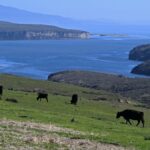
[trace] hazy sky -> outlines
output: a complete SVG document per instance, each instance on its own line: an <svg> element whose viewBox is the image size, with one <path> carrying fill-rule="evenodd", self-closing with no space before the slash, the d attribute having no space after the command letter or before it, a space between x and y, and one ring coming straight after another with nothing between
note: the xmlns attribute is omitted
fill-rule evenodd
<svg viewBox="0 0 150 150"><path fill-rule="evenodd" d="M59 15L67 17L82 19L91 19L96 20L105 19L117 21L135 23L139 23L144 21L146 23L150 23L150 0L0 0L0 4L3 5L11 6L35 12L39 12L42 13Z"/></svg>

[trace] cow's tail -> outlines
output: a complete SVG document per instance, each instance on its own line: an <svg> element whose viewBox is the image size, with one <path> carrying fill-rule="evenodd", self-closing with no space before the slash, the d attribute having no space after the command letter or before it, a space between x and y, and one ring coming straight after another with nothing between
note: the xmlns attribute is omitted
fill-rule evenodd
<svg viewBox="0 0 150 150"><path fill-rule="evenodd" d="M144 116L144 112L141 112L141 120L144 128L145 123Z"/></svg>

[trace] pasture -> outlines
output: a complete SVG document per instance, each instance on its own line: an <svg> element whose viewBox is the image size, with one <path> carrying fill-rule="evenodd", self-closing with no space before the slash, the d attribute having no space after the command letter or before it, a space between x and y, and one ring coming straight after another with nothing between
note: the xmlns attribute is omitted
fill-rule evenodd
<svg viewBox="0 0 150 150"><path fill-rule="evenodd" d="M3 96L0 102L0 149L6 148L7 149L6 145L17 147L25 146L25 147L29 146L35 149L41 148L46 149L57 149L61 146L53 141L45 142L24 141L21 137L22 132L25 136L25 133L33 134L36 138L42 135L49 135L53 134L62 137L67 137L71 139L79 139L105 143L121 146L132 149L146 150L150 150L150 110L142 107L135 106L135 104L131 104L119 103L115 100L120 96L109 93L102 91L98 91L71 85L57 83L53 82L41 81L23 78L7 75L1 75L0 80L4 87L5 88ZM140 123L139 128L135 126L137 122L132 120L132 125L126 125L124 120L121 117L118 121L116 118L116 112L127 108L135 109L137 110L144 111L145 115L145 127L144 129ZM21 126L14 128L15 121L18 124L22 122L34 124L35 123L45 125L55 125L61 128L65 128L67 130L75 130L79 132L65 132L65 130L60 132L56 131L51 132L43 129L44 128L35 128L29 129L29 127L25 127ZM47 90L49 94L49 101L47 104L46 100L42 100L41 102L36 100L37 94L31 90L36 87L39 88L43 88ZM74 92L80 94L80 99L78 105L76 106L70 104L71 97L69 96ZM105 101L95 101L91 100L101 96L108 99ZM9 98L16 99L19 103L15 103L8 101L4 100ZM74 122L70 122L73 117L75 120ZM14 123L11 123L12 120Z"/></svg>

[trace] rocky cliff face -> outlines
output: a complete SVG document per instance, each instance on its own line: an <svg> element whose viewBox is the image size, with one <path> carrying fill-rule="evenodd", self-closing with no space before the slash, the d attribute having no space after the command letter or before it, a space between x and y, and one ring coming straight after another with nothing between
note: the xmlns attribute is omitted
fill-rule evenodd
<svg viewBox="0 0 150 150"><path fill-rule="evenodd" d="M88 38L88 33L79 33L81 32L77 33L67 32L68 33L62 32L49 31L45 32L46 31L42 32L26 32L25 37L25 39L68 39L66 38L73 39L84 39Z"/></svg>
<svg viewBox="0 0 150 150"><path fill-rule="evenodd" d="M34 32L36 31L17 31L15 32L0 32L0 40L34 40L51 39L87 39L89 37L88 33L75 33L67 32L69 33L62 32L44 31Z"/></svg>
<svg viewBox="0 0 150 150"><path fill-rule="evenodd" d="M132 49L129 55L129 59L132 60L145 61L150 60L150 44L146 44L148 45L143 45L135 47L133 50Z"/></svg>
<svg viewBox="0 0 150 150"><path fill-rule="evenodd" d="M90 35L88 32L84 31L77 30L65 29L54 26L42 25L36 25L18 24L4 22L0 22L0 40L34 40L51 39L85 39L89 38L89 34Z"/></svg>

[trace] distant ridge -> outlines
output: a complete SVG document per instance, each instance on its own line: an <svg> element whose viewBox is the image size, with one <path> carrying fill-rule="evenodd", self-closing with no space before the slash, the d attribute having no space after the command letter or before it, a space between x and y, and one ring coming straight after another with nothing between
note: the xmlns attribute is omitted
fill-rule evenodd
<svg viewBox="0 0 150 150"><path fill-rule="evenodd" d="M113 33L122 34L139 34L143 33L145 34L150 34L149 30L150 32L150 28L149 26L145 26L129 25L121 24L117 22L107 20L103 19L97 21L91 20L78 20L64 17L55 15L50 15L37 13L31 12L24 10L16 8L4 6L0 5L0 20L10 22L12 22L24 24L44 24L58 26L64 28L72 29L76 29L88 31L94 33L100 33L115 34Z"/></svg>
<svg viewBox="0 0 150 150"><path fill-rule="evenodd" d="M81 39L88 38L89 33L84 31L77 30L65 29L59 27L47 25L43 25L25 24L20 24L12 23L8 22L0 21L0 40L28 40L51 39L63 39L68 38L75 39L73 38Z"/></svg>
<svg viewBox="0 0 150 150"><path fill-rule="evenodd" d="M50 15L37 13L31 12L24 10L16 8L5 6L0 5L0 14L3 14L1 15L0 16L0 20L8 22L20 23L25 24L41 24L54 25L58 26L58 24L59 22L64 23L62 22L66 20L64 19L68 19L66 18L54 15Z"/></svg>

